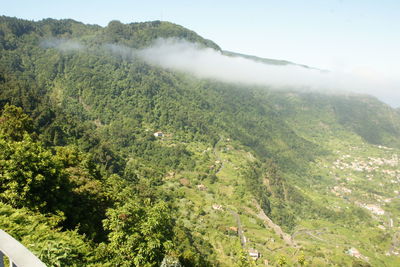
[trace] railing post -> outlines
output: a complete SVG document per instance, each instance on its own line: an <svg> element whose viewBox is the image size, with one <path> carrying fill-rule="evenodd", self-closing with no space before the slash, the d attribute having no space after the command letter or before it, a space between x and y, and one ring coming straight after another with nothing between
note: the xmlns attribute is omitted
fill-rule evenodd
<svg viewBox="0 0 400 267"><path fill-rule="evenodd" d="M38 258L24 246L7 233L0 229L0 250L2 255L0 262L0 267L4 267L4 255L8 257L9 261L10 267L46 267L46 265Z"/></svg>
<svg viewBox="0 0 400 267"><path fill-rule="evenodd" d="M0 250L0 267L4 267L4 255Z"/></svg>

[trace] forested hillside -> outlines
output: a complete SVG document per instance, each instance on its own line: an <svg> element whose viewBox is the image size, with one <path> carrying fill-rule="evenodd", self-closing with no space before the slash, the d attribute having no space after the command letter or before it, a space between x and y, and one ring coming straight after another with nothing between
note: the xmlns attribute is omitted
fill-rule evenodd
<svg viewBox="0 0 400 267"><path fill-rule="evenodd" d="M160 21L125 24L113 20L107 27L87 25L71 20L48 19L36 22L2 16L0 20L0 184L0 227L18 239L50 266L266 266L290 265L333 266L395 266L399 264L399 189L400 173L397 156L400 152L400 115L398 111L369 96L297 92L289 88L277 92L267 87L238 85L194 77L151 65L135 56L112 52L108 47L145 48L159 38L178 38L220 51L218 45L178 25ZM244 57L268 64L292 64L285 61L261 59L224 51L234 57ZM377 205L386 212L384 216L375 213L371 205ZM250 251L257 250L261 255L251 258Z"/></svg>

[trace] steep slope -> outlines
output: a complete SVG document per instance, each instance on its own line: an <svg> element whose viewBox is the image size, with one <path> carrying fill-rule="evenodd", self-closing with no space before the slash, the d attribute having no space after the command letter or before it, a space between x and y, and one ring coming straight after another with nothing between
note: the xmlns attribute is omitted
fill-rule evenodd
<svg viewBox="0 0 400 267"><path fill-rule="evenodd" d="M0 107L7 103L21 106L32 117L37 137L50 149L73 144L82 151L89 152L105 177L104 188L109 190L115 206L109 207L103 227L111 233L104 242L110 244L111 255L118 255L118 242L136 247L154 240L130 239L133 234L121 241L115 229L124 229L125 233L132 231L126 224L133 209L145 218L167 213L161 205L149 210L141 209L131 202L124 204L124 197L143 203L157 195L174 208L173 220L177 222L172 239L176 247L173 253L160 249L153 259L159 264L163 254L174 255L186 266L195 264L229 266L236 264L250 264L249 249L256 249L263 255L254 264L262 266L267 259L273 266L284 259L290 264L301 263L301 252L311 265L320 266L363 264L394 266L399 263L398 250L397 233L400 212L397 207L399 174L397 157L400 146L400 115L397 111L371 97L330 95L284 91L278 92L265 88L227 84L211 80L203 80L149 65L138 58L123 57L103 48L107 45L121 45L132 48L144 48L158 38L181 38L221 51L217 45L178 25L160 21L128 24L112 21L105 27L84 24L71 20L45 20L36 22L0 17ZM285 61L268 60L224 51L228 56L239 56L269 64L293 64ZM111 178L120 175L124 182ZM359 250L362 256L357 255L352 248Z"/></svg>

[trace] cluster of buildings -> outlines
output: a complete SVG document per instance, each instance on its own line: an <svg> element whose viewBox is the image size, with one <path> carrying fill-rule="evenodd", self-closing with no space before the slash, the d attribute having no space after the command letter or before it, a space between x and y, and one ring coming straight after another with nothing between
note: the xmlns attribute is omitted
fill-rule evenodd
<svg viewBox="0 0 400 267"><path fill-rule="evenodd" d="M384 158L380 158L368 157L368 160L366 161L355 159L349 163L344 160L351 157L348 155L344 155L339 159L333 162L333 168L342 170L349 169L360 172L364 171L371 172L379 170L379 166L386 166L395 167L399 165L399 159L397 154L392 154L392 158L388 159ZM384 169L386 170L382 170L382 173L387 174L393 177L398 177L400 180L400 171L396 170L388 170Z"/></svg>

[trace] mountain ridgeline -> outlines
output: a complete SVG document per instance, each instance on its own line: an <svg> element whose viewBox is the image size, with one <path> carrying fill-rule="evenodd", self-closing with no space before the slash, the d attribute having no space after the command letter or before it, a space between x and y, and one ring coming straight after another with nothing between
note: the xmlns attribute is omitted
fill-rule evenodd
<svg viewBox="0 0 400 267"><path fill-rule="evenodd" d="M400 235L397 224L400 219L398 181L400 177L397 154L400 149L400 112L372 97L363 95L336 95L313 92L299 92L291 88L276 90L263 86L248 86L205 79L151 65L135 56L125 57L103 48L111 45L136 49L146 48L160 38L182 39L219 51L227 56L244 58L267 64L281 65L294 64L286 61L265 59L224 51L216 44L181 26L162 21L124 24L113 20L105 27L84 24L76 21L47 19L36 22L2 16L0 20L0 163L0 227L25 244L49 266L264 266L303 265L306 261L312 266L396 266L399 262L400 240L390 237ZM377 205L378 201L388 218L372 213L369 205ZM257 250L257 256L248 252Z"/></svg>

